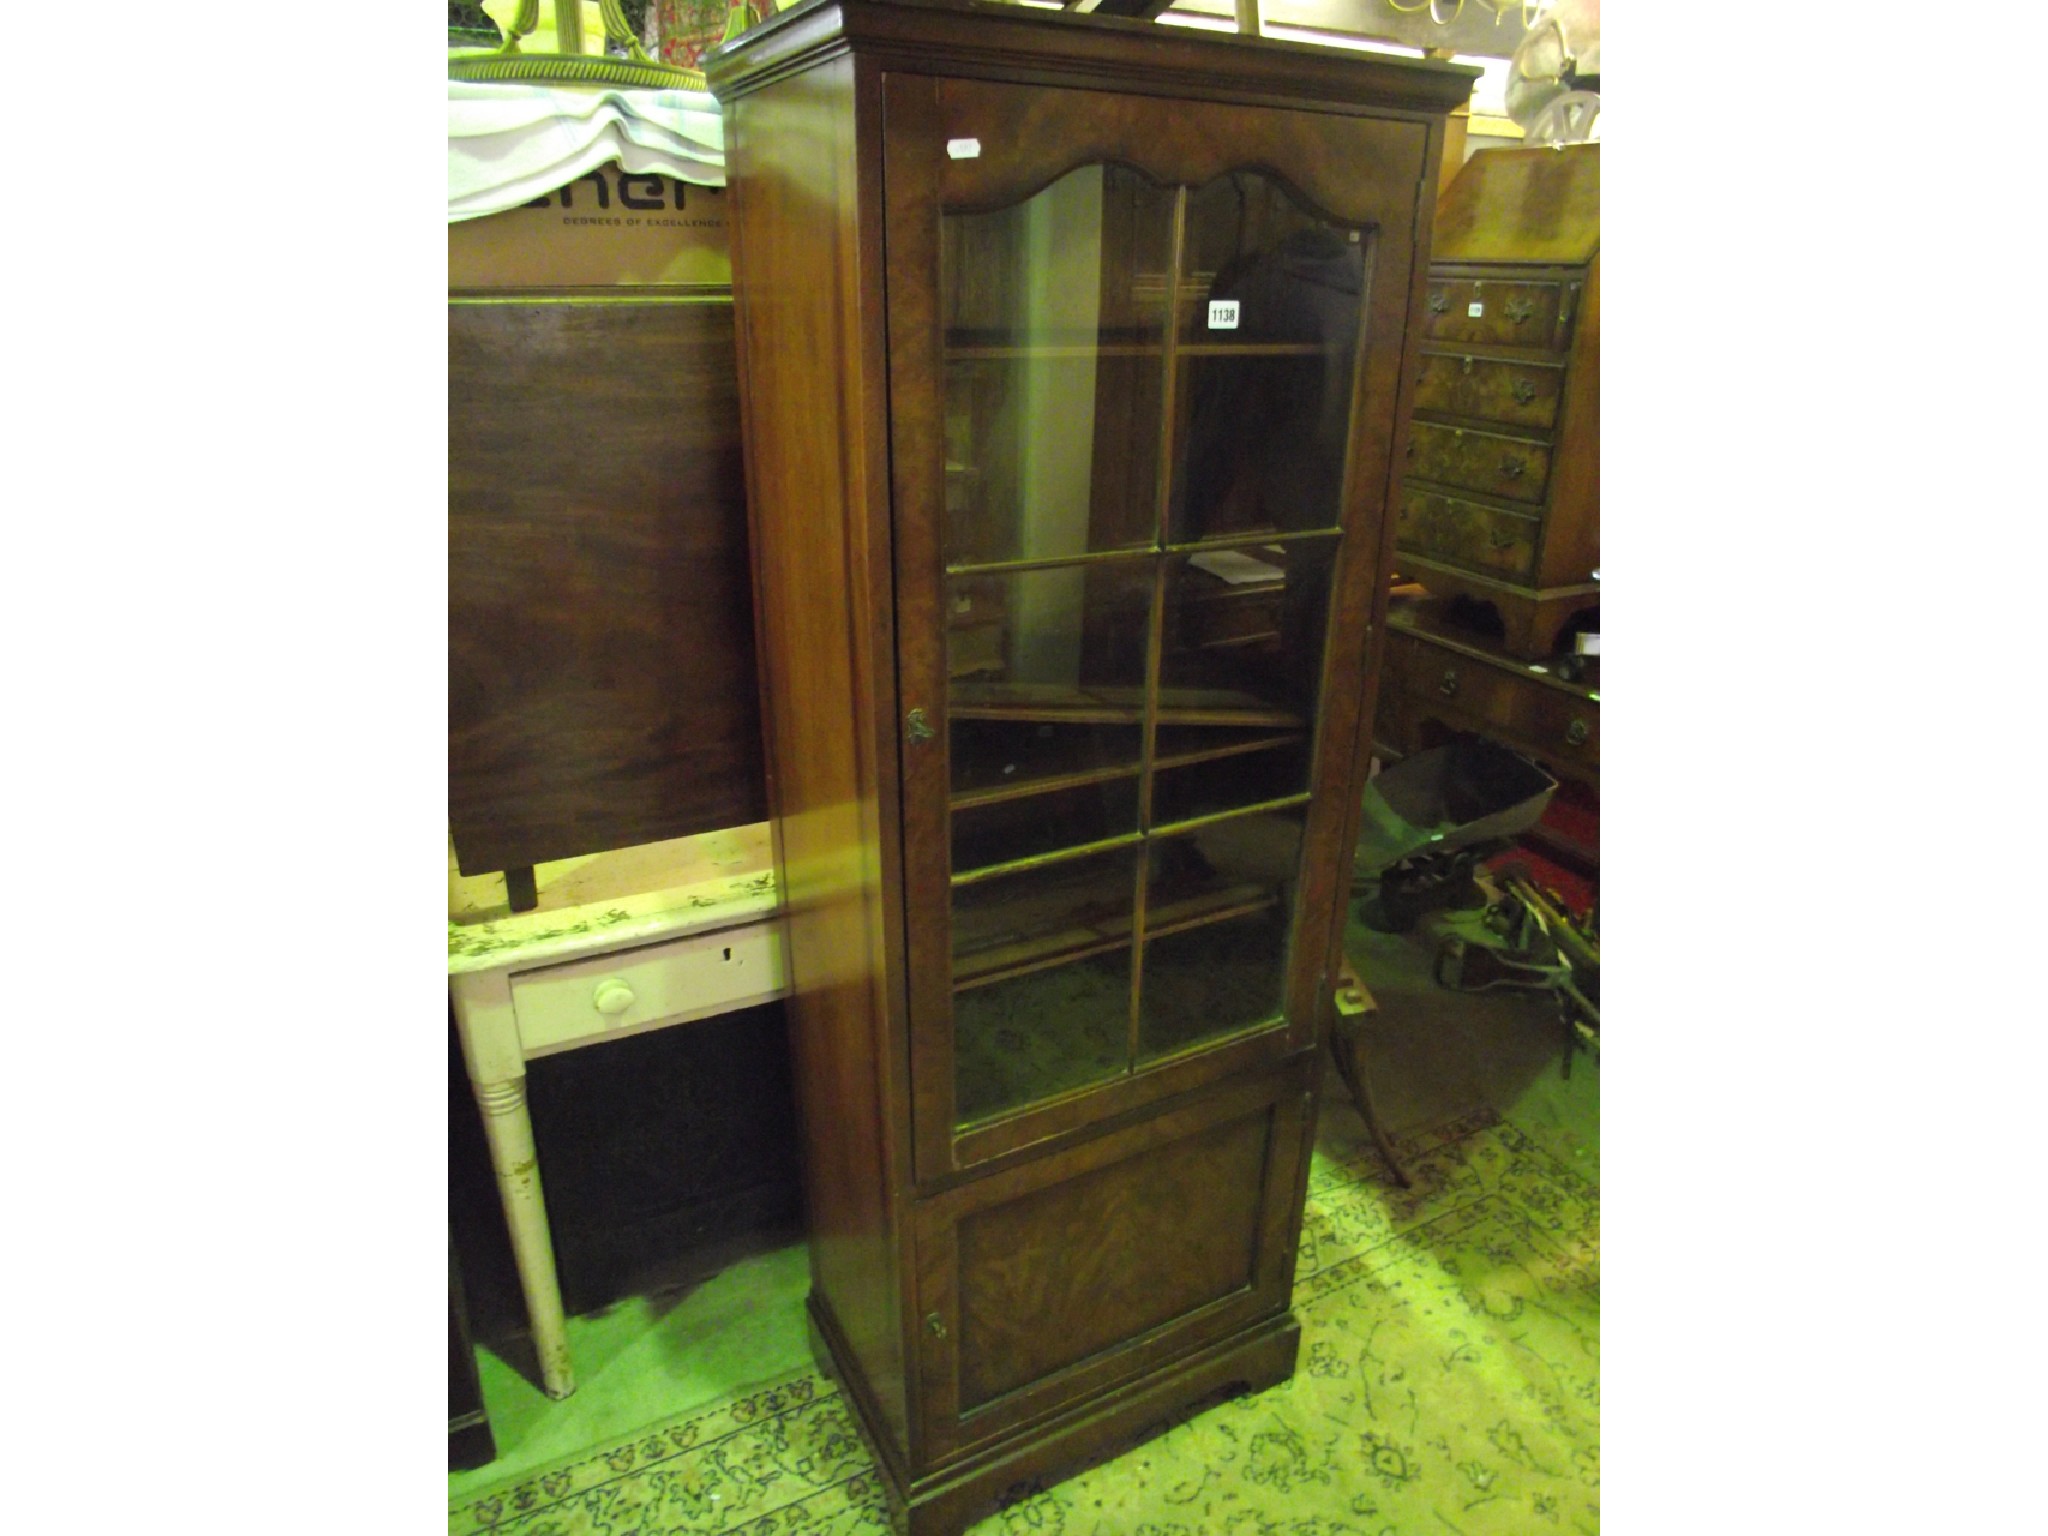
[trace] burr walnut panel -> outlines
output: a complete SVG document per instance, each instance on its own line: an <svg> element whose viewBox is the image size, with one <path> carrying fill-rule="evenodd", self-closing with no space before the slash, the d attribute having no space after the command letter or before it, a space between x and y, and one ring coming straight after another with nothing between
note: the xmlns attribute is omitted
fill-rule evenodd
<svg viewBox="0 0 2048 1536"><path fill-rule="evenodd" d="M1470 354L1437 353L1424 355L1416 396L1417 409L1543 430L1555 425L1564 378L1563 368L1553 364L1478 358Z"/></svg>
<svg viewBox="0 0 2048 1536"><path fill-rule="evenodd" d="M1511 346L1550 346L1564 302L1564 288L1560 282L1488 280L1434 277L1430 285L1424 318L1424 335L1432 342L1478 343Z"/></svg>
<svg viewBox="0 0 2048 1536"><path fill-rule="evenodd" d="M1252 1279L1260 1188L1271 1114L1217 1126L1197 1136L968 1217L960 1226L961 1404L967 1410L1248 1286ZM1186 1213L1199 1203L1205 1220L1191 1223Z"/></svg>
<svg viewBox="0 0 2048 1536"><path fill-rule="evenodd" d="M1402 546L1423 555L1515 581L1526 581L1533 564L1541 524L1533 518L1413 487L1403 490L1396 532Z"/></svg>
<svg viewBox="0 0 2048 1536"><path fill-rule="evenodd" d="M1550 450L1542 443L1485 432L1467 430L1418 421L1412 426L1408 458L1410 472L1417 478L1533 504L1541 504L1549 476Z"/></svg>

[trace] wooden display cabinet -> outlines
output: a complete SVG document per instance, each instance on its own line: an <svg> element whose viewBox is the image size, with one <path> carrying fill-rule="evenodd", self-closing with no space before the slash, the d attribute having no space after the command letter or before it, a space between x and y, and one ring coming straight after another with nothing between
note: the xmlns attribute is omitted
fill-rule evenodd
<svg viewBox="0 0 2048 1536"><path fill-rule="evenodd" d="M1054 1470L1218 1389L1284 1380L1298 1349L1290 1288L1371 715L1370 638L1382 614L1392 530L1386 515L1446 112L1468 96L1474 70L1000 7L847 0L786 11L706 60L726 113L744 428L776 859L785 880L797 1075L812 1236L811 1316L912 1533L956 1532L1016 1480Z"/></svg>

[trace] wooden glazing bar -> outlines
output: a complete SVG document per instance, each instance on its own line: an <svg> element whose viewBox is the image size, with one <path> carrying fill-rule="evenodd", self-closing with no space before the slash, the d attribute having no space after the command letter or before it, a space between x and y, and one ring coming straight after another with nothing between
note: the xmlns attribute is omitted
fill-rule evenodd
<svg viewBox="0 0 2048 1536"><path fill-rule="evenodd" d="M1070 847L953 873L950 878L952 888L970 885L1001 876L1060 864L1095 854L1133 846L1143 840L1143 833L1131 832Z"/></svg>
<svg viewBox="0 0 2048 1536"><path fill-rule="evenodd" d="M948 343L943 351L946 361L1056 359L1082 359L1102 357L1143 357L1159 355L1163 350L1160 343L1107 343L1096 345L1081 343L1004 344Z"/></svg>
<svg viewBox="0 0 2048 1536"><path fill-rule="evenodd" d="M1144 836L1155 837L1201 829L1237 818L1261 814L1268 814L1307 805L1312 797L1310 791L1302 791L1287 796L1148 828Z"/></svg>
<svg viewBox="0 0 2048 1536"><path fill-rule="evenodd" d="M1252 532L1217 536L1194 542L1173 543L1164 547L1168 555L1193 554L1322 540L1335 540L1342 531L1334 527L1301 530Z"/></svg>
<svg viewBox="0 0 2048 1536"><path fill-rule="evenodd" d="M1152 546L1142 546L1137 548L1086 552L1078 554L981 563L949 564L946 568L946 576L992 576L1060 568L1120 563L1135 563L1153 558L1157 552Z"/></svg>
<svg viewBox="0 0 2048 1536"><path fill-rule="evenodd" d="M1182 185L1175 190L1171 219L1163 337L1159 444L1156 471L1153 546L1163 548L1169 526L1174 471L1178 357L1180 343L1179 296L1184 279L1189 189ZM1138 816L1141 829L1150 823L1153 799L1167 592L1167 561L1162 557L1155 560L1147 638ZM1135 860L1133 910L1133 958L1126 1046L1126 1071L1135 1070L1142 1037L1143 959L1149 891L1150 849Z"/></svg>
<svg viewBox="0 0 2048 1536"><path fill-rule="evenodd" d="M1135 924L1131 919L1113 918L1100 923L1075 926L983 950L955 962L954 989L956 993L1120 948L1134 942ZM1279 899L1269 887L1242 884L1159 905L1149 929L1154 938L1270 909Z"/></svg>

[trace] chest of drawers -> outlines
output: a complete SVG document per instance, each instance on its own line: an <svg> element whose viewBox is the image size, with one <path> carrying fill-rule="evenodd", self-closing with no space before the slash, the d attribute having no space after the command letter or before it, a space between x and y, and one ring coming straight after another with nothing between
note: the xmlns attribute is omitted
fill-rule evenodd
<svg viewBox="0 0 2048 1536"><path fill-rule="evenodd" d="M1548 654L1571 618L1597 605L1599 482L1598 335L1598 144L1476 153L1448 188L1440 208L1421 335L1422 359L1397 511L1399 568L1434 593L1486 600L1500 613L1509 652L1531 660Z"/></svg>

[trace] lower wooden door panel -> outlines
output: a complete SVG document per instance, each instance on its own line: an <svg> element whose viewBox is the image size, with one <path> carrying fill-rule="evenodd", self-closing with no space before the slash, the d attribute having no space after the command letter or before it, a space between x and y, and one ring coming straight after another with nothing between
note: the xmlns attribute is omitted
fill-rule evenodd
<svg viewBox="0 0 2048 1536"><path fill-rule="evenodd" d="M1279 1074L1221 1088L1139 1125L920 1201L917 1220L925 1462L935 1464L1065 1408L1287 1307L1300 1169L1310 1122L1309 1077L1298 1062Z"/></svg>

